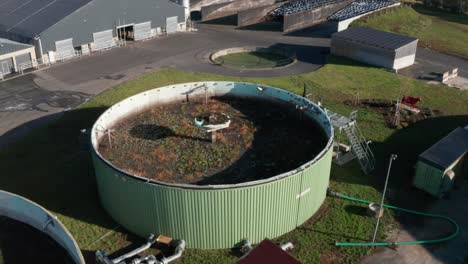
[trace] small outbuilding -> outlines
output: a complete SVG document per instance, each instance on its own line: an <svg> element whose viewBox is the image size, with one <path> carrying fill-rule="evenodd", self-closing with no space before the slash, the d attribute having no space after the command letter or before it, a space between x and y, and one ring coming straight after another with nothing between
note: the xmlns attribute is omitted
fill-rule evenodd
<svg viewBox="0 0 468 264"><path fill-rule="evenodd" d="M331 41L331 53L335 55L346 57L361 62L394 70L398 70L414 64L416 54L418 39L406 36L363 27L352 27L344 31L333 33Z"/></svg>
<svg viewBox="0 0 468 264"><path fill-rule="evenodd" d="M468 126L465 128L457 128L449 134L420 155L416 167L415 176L413 180L413 185L418 188L427 192L434 196L439 197L443 196L446 192L450 190L456 177L468 176L468 159L466 158L468 150Z"/></svg>
<svg viewBox="0 0 468 264"><path fill-rule="evenodd" d="M32 62L36 60L36 55L35 51L34 46L26 44L20 43L6 39L0 38L0 78L8 74L30 68L34 66Z"/></svg>

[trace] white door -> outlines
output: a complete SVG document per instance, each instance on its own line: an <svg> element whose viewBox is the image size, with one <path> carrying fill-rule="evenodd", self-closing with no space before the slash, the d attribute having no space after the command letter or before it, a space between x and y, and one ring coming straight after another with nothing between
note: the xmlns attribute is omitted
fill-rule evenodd
<svg viewBox="0 0 468 264"><path fill-rule="evenodd" d="M145 22L137 24L134 25L134 39L135 41L147 39L151 37L151 21L147 22Z"/></svg>
<svg viewBox="0 0 468 264"><path fill-rule="evenodd" d="M178 29L178 17L176 16L174 17L167 17L166 20L166 33L169 34L176 33Z"/></svg>
<svg viewBox="0 0 468 264"><path fill-rule="evenodd" d="M56 52L55 56L56 60L64 60L72 58L75 56L75 52L72 38L68 39L55 42L56 46Z"/></svg>
<svg viewBox="0 0 468 264"><path fill-rule="evenodd" d="M10 73L11 69L10 71L10 67L8 63L9 62L3 61L1 61L0 64L0 75L4 75Z"/></svg>
<svg viewBox="0 0 468 264"><path fill-rule="evenodd" d="M113 38L113 30L108 30L104 31L93 33L94 46L93 49L95 51L112 48L112 47L116 46L116 43Z"/></svg>

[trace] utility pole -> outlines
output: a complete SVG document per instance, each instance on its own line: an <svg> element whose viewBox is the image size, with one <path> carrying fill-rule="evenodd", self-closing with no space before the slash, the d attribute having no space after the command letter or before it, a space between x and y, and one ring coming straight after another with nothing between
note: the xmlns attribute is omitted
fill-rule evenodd
<svg viewBox="0 0 468 264"><path fill-rule="evenodd" d="M375 243L376 238L380 220L380 213L382 209L383 211L383 206L389 178L390 173L393 161L396 160L397 156L396 154L391 154L386 178L384 188L380 205L376 224L374 233L372 241L372 243Z"/></svg>

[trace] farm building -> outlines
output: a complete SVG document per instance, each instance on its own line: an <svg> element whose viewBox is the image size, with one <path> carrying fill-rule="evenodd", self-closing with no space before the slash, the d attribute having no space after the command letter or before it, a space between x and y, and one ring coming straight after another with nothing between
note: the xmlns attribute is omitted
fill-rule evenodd
<svg viewBox="0 0 468 264"><path fill-rule="evenodd" d="M362 62L394 70L398 70L414 64L417 47L418 39L397 34L377 30L368 28L358 27L353 27L343 31L332 34L331 47L331 53L335 55L346 57Z"/></svg>
<svg viewBox="0 0 468 264"><path fill-rule="evenodd" d="M468 176L468 161L465 157L468 150L468 125L465 129L461 128L457 128L448 135L432 146L420 155L416 167L415 176L413 180L413 185L418 188L423 190L435 196L440 197L450 189L453 184L456 177Z"/></svg>
<svg viewBox="0 0 468 264"><path fill-rule="evenodd" d="M141 0L137 1L121 0L43 0L39 1L19 0L12 1L6 0L0 0L0 37L27 44L33 45L39 59L47 58L51 61L70 58L80 53L86 54L92 51L105 49L115 46L118 39L139 40L154 36L160 31L174 32L179 30L185 23L188 10L181 3L188 6L188 0L180 1L172 0Z"/></svg>
<svg viewBox="0 0 468 264"><path fill-rule="evenodd" d="M27 44L20 43L5 39L0 38L0 78L12 72L21 70L19 65L24 65L29 64L32 68L32 63L36 58L34 46Z"/></svg>

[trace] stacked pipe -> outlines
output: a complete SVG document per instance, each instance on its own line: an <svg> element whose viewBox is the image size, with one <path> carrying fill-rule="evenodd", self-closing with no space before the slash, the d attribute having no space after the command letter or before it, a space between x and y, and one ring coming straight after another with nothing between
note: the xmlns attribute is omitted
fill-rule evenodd
<svg viewBox="0 0 468 264"><path fill-rule="evenodd" d="M398 1L392 0L359 0L354 2L342 9L338 11L329 17L328 20L333 21L341 21L357 16L378 10L398 3Z"/></svg>
<svg viewBox="0 0 468 264"><path fill-rule="evenodd" d="M294 0L286 3L280 6L269 13L269 15L278 16L290 15L308 10L317 8L331 4L343 1L344 0Z"/></svg>

